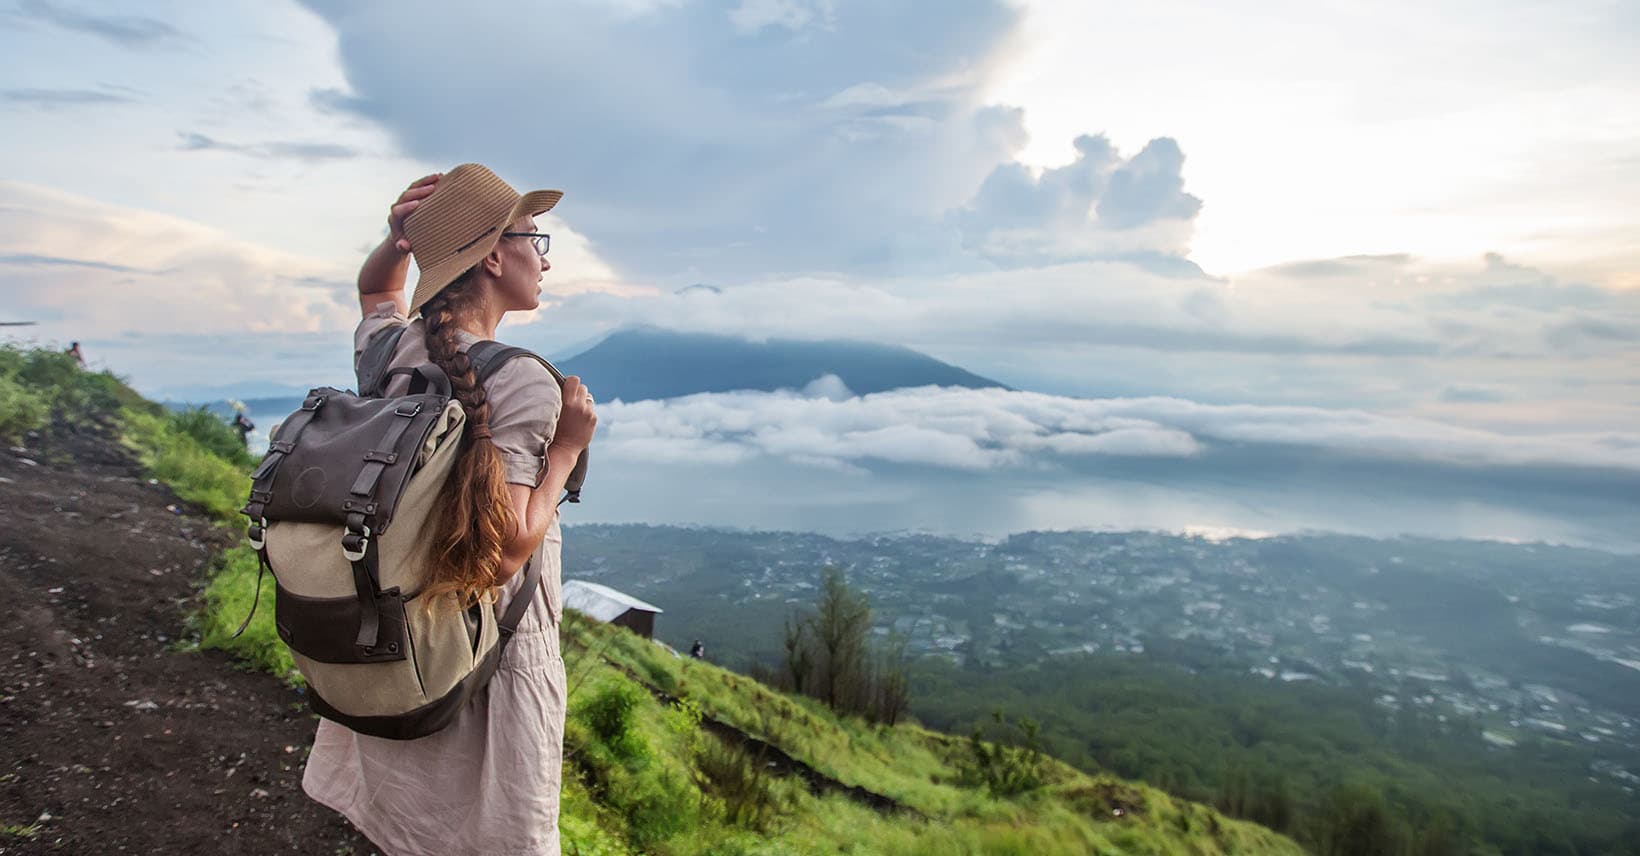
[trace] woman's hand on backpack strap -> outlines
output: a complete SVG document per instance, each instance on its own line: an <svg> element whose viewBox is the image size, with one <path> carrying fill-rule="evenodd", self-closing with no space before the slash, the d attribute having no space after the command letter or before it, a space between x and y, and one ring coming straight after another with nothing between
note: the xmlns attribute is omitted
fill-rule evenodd
<svg viewBox="0 0 1640 856"><path fill-rule="evenodd" d="M578 452L590 445L597 425L594 399L588 388L583 385L578 376L567 376L562 389L563 401L552 444Z"/></svg>
<svg viewBox="0 0 1640 856"><path fill-rule="evenodd" d="M390 233L389 240L396 249L403 253L410 253L411 247L404 233L404 220L424 200L432 194L442 174L434 173L418 179L407 188L390 208L388 220Z"/></svg>

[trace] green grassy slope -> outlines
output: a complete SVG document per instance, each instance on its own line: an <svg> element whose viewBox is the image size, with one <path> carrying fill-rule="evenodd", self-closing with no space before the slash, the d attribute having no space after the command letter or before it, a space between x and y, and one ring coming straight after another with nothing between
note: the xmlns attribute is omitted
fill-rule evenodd
<svg viewBox="0 0 1640 856"><path fill-rule="evenodd" d="M1287 838L1142 785L1084 773L1047 758L1040 763L1040 785L1011 796L995 796L973 776L971 742L909 724L886 727L838 716L811 699L782 695L740 674L684 658L626 631L569 614L561 632L570 692L561 826L566 854L763 854L851 853L880 854L1296 854L1303 852ZM0 350L0 426L13 442L31 436L48 444L53 431L116 431L156 476L225 527L243 525L235 512L247 489L249 462L226 424L196 414L170 412L143 400L110 374L84 372L51 352L4 348ZM228 649L258 667L295 681L288 654L272 630L272 578L263 581L263 605L244 637L230 640L255 591L256 561L242 545L220 556L197 619L200 645Z"/></svg>
<svg viewBox="0 0 1640 856"><path fill-rule="evenodd" d="M1042 786L1013 798L999 798L965 779L963 762L972 754L967 740L910 725L875 726L853 718L840 718L814 700L777 693L745 676L675 654L624 630L572 616L563 627L566 666L573 691L566 737L565 852L595 852L600 843L678 854L717 853L1058 854L1175 854L1302 853L1291 841L1253 824L1228 819L1209 807L1178 800L1150 787L1081 772L1050 759ZM737 750L736 731L767 742L826 778L893 801L894 807L875 808L859 796L814 793L797 777L765 772L759 785L745 784L769 760L754 749ZM612 699L623 699L631 708L623 728L611 728L605 715ZM746 817L745 803L773 802L765 818ZM734 729L701 727L701 721L722 723Z"/></svg>

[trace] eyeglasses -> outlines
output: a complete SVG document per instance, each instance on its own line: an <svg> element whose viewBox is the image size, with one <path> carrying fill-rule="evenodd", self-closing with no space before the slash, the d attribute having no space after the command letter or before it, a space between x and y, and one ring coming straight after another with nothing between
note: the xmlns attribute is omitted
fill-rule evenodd
<svg viewBox="0 0 1640 856"><path fill-rule="evenodd" d="M550 235L542 233L506 231L502 233L502 237L523 237L532 238L531 242L537 254L543 258L547 256L550 245Z"/></svg>

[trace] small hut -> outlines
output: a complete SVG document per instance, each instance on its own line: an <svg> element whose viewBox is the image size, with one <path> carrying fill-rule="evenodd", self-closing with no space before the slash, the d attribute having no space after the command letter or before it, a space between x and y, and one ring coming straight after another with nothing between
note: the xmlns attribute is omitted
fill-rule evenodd
<svg viewBox="0 0 1640 856"><path fill-rule="evenodd" d="M655 616L663 612L660 608L601 584L578 580L570 580L563 583L563 603L566 608L574 609L596 620L625 627L645 638L653 638Z"/></svg>

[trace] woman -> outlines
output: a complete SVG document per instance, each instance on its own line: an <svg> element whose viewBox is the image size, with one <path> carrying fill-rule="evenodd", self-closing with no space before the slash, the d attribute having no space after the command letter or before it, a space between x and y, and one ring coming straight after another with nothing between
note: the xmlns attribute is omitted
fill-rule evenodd
<svg viewBox="0 0 1640 856"><path fill-rule="evenodd" d="M421 739L401 742L362 735L321 719L302 784L310 797L336 810L389 854L556 854L566 678L556 636L561 612L559 497L581 451L590 443L596 423L592 396L573 376L561 388L538 361L513 359L480 387L464 352L470 344L492 338L505 313L538 308L541 276L549 269L546 240L532 219L555 205L562 193L544 190L521 196L483 166L468 164L415 181L390 209L388 238L367 257L358 280L363 319L355 332L355 361L374 334L392 325L408 325L390 366L438 364L467 413L467 437L442 500L435 540L445 558L428 585L470 602L495 590L499 614L524 581L518 570L532 557L542 570L541 587L488 686L448 728ZM403 291L412 251L421 274L408 303ZM390 396L406 393L410 378L400 375L385 390Z"/></svg>

